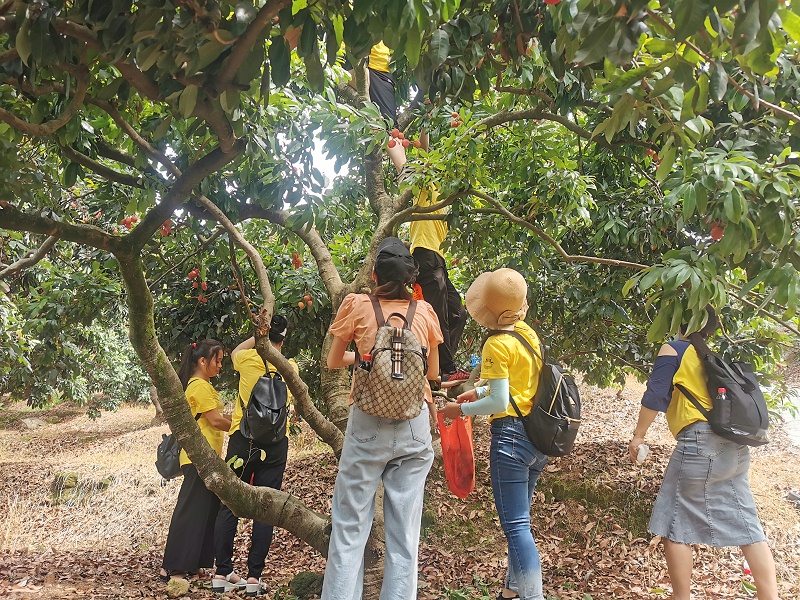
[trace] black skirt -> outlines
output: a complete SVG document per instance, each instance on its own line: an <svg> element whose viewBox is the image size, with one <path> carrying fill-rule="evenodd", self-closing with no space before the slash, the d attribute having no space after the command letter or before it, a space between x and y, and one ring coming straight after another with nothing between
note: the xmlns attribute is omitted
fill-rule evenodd
<svg viewBox="0 0 800 600"><path fill-rule="evenodd" d="M207 489L193 464L182 466L183 480L170 524L162 566L166 571L175 571L196 572L199 568L212 568L214 561L214 527L220 503L216 495Z"/></svg>

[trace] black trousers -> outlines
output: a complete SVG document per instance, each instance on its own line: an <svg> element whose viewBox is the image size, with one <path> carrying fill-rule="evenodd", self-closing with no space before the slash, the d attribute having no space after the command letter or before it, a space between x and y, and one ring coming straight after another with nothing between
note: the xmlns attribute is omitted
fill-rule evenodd
<svg viewBox="0 0 800 600"><path fill-rule="evenodd" d="M388 73L372 69L368 69L369 79L369 90L370 100L378 106L382 115L392 121L395 127L397 126L397 105L395 95L395 83L393 77Z"/></svg>
<svg viewBox="0 0 800 600"><path fill-rule="evenodd" d="M289 443L287 438L275 446L263 449L267 454L265 461L261 460L261 449L244 438L239 430L230 436L226 458L226 462L235 456L244 460L244 466L234 470L241 480L252 485L280 489L286 464ZM234 542L239 520L224 503L219 509L214 530L214 543L217 575L227 575L233 572L233 562ZM271 543L273 535L273 526L263 522L253 521L252 536L247 563L247 578L260 578Z"/></svg>
<svg viewBox="0 0 800 600"><path fill-rule="evenodd" d="M419 266L419 273L417 280L422 289L424 300L431 304L438 317L444 340L439 349L440 372L448 375L456 370L454 356L461 341L467 318L467 312L463 305L461 297L449 279L444 259L440 254L425 248L415 248L413 255Z"/></svg>
<svg viewBox="0 0 800 600"><path fill-rule="evenodd" d="M207 489L193 464L182 466L183 480L170 524L162 565L164 570L194 572L201 568L209 568L213 566L214 556L214 529L220 502L216 495Z"/></svg>

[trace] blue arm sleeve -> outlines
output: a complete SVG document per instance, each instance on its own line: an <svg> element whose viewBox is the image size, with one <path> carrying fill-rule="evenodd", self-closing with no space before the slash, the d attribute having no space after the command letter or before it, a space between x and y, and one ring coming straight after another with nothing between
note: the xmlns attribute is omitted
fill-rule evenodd
<svg viewBox="0 0 800 600"><path fill-rule="evenodd" d="M489 394L486 396L474 402L466 403L461 403L461 409L464 415L490 415L505 411L509 403L509 381L507 377L502 379L493 379L489 380Z"/></svg>
<svg viewBox="0 0 800 600"><path fill-rule="evenodd" d="M673 378L679 366L679 356L658 356L654 363L653 370L647 384L647 388L642 398L641 403L644 407L661 412L666 412L671 399L671 391Z"/></svg>

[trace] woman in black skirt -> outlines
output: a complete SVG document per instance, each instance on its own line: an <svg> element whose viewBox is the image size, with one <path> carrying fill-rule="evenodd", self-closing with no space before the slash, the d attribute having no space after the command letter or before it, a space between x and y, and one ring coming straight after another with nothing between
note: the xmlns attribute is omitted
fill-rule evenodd
<svg viewBox="0 0 800 600"><path fill-rule="evenodd" d="M196 573L199 569L212 567L214 559L213 532L220 501L213 492L208 490L184 450L179 454L183 480L169 528L160 577L163 581L168 582L172 573ZM186 399L203 435L216 453L221 454L225 431L230 427L232 417L223 414L223 406L209 379L218 375L222 365L223 355L222 345L216 340L209 339L187 345L178 374L185 391Z"/></svg>
<svg viewBox="0 0 800 600"><path fill-rule="evenodd" d="M719 436L712 431L705 417L677 388L679 383L709 411L713 403L706 385L703 366L693 345L682 335L678 341L665 344L661 347L643 397L638 422L629 446L630 458L635 462L648 428L659 412L665 412L667 424L678 442L664 474L664 479L655 503L649 526L651 533L662 537L674 600L689 600L693 562L691 544L703 544L717 547L740 546L751 570L760 600L779 600L774 561L758 517L748 475L750 462L749 448ZM716 314L709 307L707 322L699 333L704 339L714 333L718 326Z"/></svg>

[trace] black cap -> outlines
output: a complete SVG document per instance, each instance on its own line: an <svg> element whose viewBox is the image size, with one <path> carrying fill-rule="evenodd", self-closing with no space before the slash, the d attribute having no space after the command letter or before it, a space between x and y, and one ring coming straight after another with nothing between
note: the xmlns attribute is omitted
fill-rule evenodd
<svg viewBox="0 0 800 600"><path fill-rule="evenodd" d="M277 314L273 314L271 321L268 336L270 340L276 343L283 341L286 337L288 329L288 321L284 316Z"/></svg>
<svg viewBox="0 0 800 600"><path fill-rule="evenodd" d="M390 281L399 281L405 284L412 283L416 277L418 270L416 262L404 243L398 237L389 237L382 241L378 248L374 268L380 284Z"/></svg>

